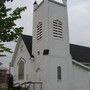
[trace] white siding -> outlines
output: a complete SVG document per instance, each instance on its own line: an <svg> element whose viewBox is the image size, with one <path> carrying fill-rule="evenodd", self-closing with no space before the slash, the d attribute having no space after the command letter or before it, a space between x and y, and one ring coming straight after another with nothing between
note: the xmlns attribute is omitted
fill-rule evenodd
<svg viewBox="0 0 90 90"><path fill-rule="evenodd" d="M34 80L37 81L42 81L43 83L43 90L72 90L72 63L69 51L69 40L68 27L67 12L67 8L65 6L59 5L55 3L51 2L47 0L48 1L45 1L38 7L34 13L34 20L33 40L33 54L35 57L35 61L34 72L35 70L34 76ZM54 39L52 34L53 30L53 20L56 20L54 19L59 19L62 23L63 36L62 40ZM37 40L36 35L37 31L36 27L39 21L42 21L43 26L42 35L42 40L38 41ZM60 66L61 66L62 70L62 82L57 81L57 67ZM45 49L49 49L49 55L45 56L43 54L43 50ZM38 68L39 66L40 68L40 69L37 73L36 71ZM37 51L40 51L40 55L38 55Z"/></svg>
<svg viewBox="0 0 90 90"><path fill-rule="evenodd" d="M73 84L74 82L73 90L90 90L89 87L89 81L88 74L88 70L87 70L84 68L78 65L74 64L73 65Z"/></svg>
<svg viewBox="0 0 90 90"><path fill-rule="evenodd" d="M32 74L33 70L33 61L31 61L31 59L29 58L31 58L29 53L22 39L21 42L20 42L18 50L16 56L13 69L14 71L13 72L15 79L15 83L27 81L31 81L32 78L30 77L33 76ZM25 65L24 76L24 80L18 80L18 61L21 59L19 58L23 58L25 61ZM23 44L22 50L21 52L20 48Z"/></svg>

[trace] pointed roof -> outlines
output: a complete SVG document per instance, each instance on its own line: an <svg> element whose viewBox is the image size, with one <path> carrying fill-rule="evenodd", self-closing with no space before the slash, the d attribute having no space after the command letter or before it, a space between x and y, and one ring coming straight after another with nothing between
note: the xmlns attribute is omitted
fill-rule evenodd
<svg viewBox="0 0 90 90"><path fill-rule="evenodd" d="M31 57L35 57L32 55L32 36L25 35L21 35L22 38L25 44L27 49L29 52Z"/></svg>
<svg viewBox="0 0 90 90"><path fill-rule="evenodd" d="M12 68L13 67L17 53L21 40L23 40L24 43L31 57L35 57L32 55L32 36L24 35L22 34L18 39L15 49L12 59L11 64Z"/></svg>
<svg viewBox="0 0 90 90"><path fill-rule="evenodd" d="M90 63L90 48L88 47L78 45L72 44L70 44L70 53L72 57L72 59L73 59L79 62L86 63ZM33 57L32 52L32 36L24 35L21 36L27 48L27 49L32 57Z"/></svg>

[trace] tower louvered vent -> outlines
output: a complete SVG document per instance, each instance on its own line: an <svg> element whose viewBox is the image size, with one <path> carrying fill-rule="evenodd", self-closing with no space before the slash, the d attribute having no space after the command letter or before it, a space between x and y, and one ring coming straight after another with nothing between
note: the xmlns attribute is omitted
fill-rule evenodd
<svg viewBox="0 0 90 90"><path fill-rule="evenodd" d="M37 26L37 40L40 40L42 37L42 22L39 22Z"/></svg>
<svg viewBox="0 0 90 90"><path fill-rule="evenodd" d="M59 39L63 38L62 37L62 22L61 21L57 19L58 20L54 20L53 23L53 37Z"/></svg>

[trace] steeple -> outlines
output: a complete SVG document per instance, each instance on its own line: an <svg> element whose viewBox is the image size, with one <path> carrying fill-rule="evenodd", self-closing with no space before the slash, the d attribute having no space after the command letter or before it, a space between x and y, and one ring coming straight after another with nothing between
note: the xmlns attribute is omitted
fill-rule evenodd
<svg viewBox="0 0 90 90"><path fill-rule="evenodd" d="M69 53L69 38L68 23L67 10L66 3L67 5L67 0L62 0L62 2L59 2L55 0L44 0L38 5L36 1L34 3L34 11L33 32L33 48L36 55L38 51L43 52L45 50L49 50L50 54L52 55L59 56L63 57L69 54L68 51Z"/></svg>
<svg viewBox="0 0 90 90"><path fill-rule="evenodd" d="M37 82L39 80L43 82L43 89L46 90L72 90L72 76L71 78L72 72L72 61L70 53L69 44L69 34L68 25L67 8L67 0L62 0L62 2L58 2L57 0L44 0L38 5L35 1L34 5L34 9L35 9L33 13L33 34L32 53L35 57L36 60L35 61L36 63L34 64L38 66L35 66L35 70L37 70L37 68L41 68L40 72L36 73L35 77ZM60 77L57 77L58 76Z"/></svg>

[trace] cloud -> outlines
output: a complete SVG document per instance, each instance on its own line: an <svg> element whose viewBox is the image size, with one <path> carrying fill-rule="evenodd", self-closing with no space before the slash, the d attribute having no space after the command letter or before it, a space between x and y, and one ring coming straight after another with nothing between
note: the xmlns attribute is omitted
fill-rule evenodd
<svg viewBox="0 0 90 90"><path fill-rule="evenodd" d="M67 4L70 6L68 6L68 10L69 24L70 39L71 44L72 43L80 44L86 46L90 46L89 40L90 36L89 34L90 32L90 1L88 0L83 0L79 1L77 0L75 1L73 0Z"/></svg>

